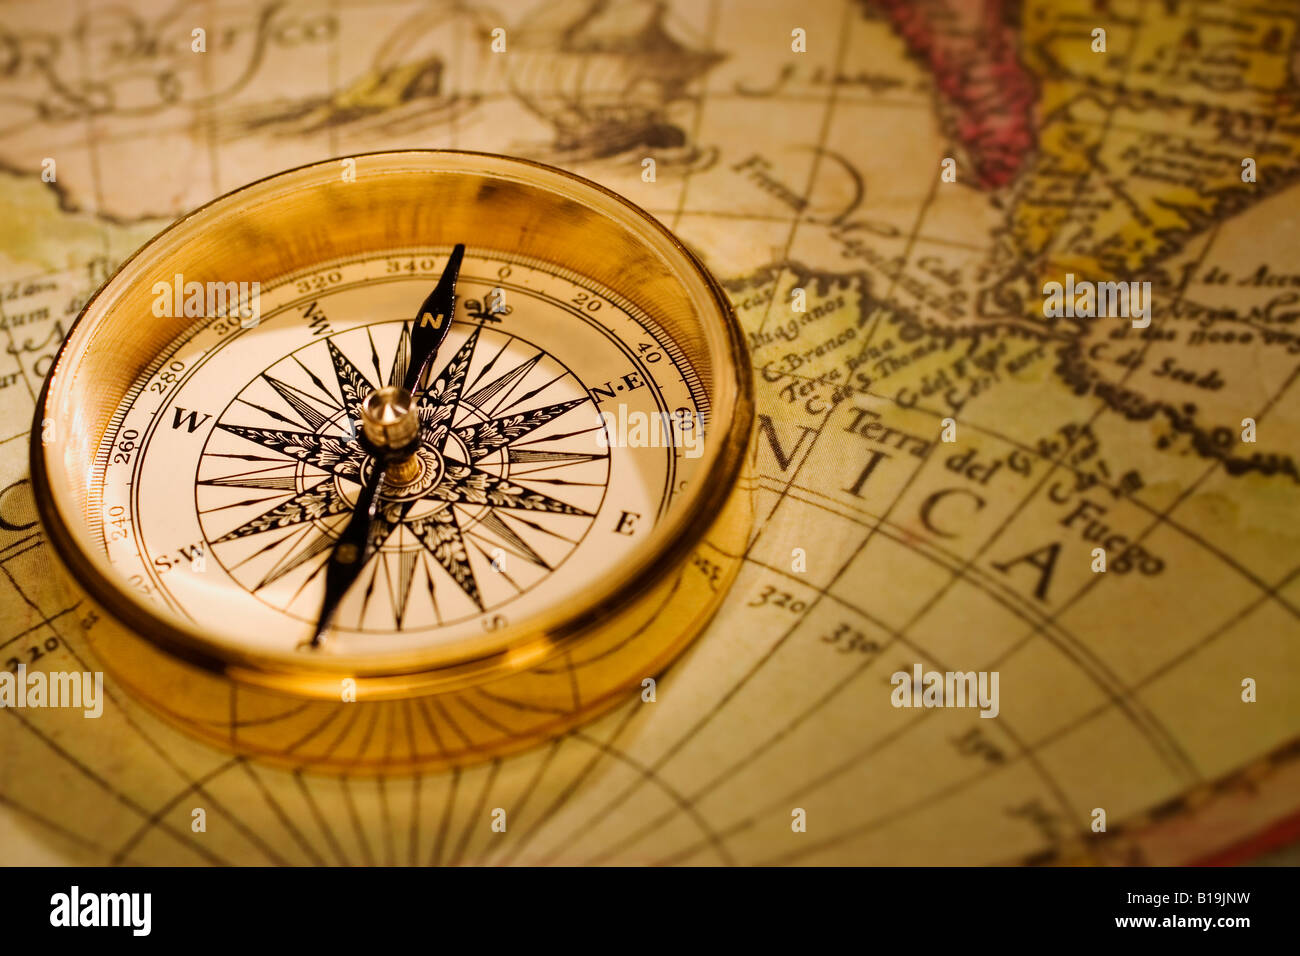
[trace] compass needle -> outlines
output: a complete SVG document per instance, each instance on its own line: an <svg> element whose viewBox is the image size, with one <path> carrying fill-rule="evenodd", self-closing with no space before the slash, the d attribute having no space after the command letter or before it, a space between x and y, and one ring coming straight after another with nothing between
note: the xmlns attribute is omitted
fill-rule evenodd
<svg viewBox="0 0 1300 956"><path fill-rule="evenodd" d="M321 647L326 630L339 605L372 554L376 543L372 531L376 512L381 506L380 489L386 477L400 485L403 465L416 460L416 452L420 442L418 407L412 400L416 387L449 331L455 302L455 286L465 249L464 244L456 244L436 286L423 303L409 339L410 354L407 374L402 387L390 386L369 393L360 403L363 426L359 440L370 456L371 472L354 506L352 516L329 555L325 579L325 595L309 647ZM335 346L336 368L351 369ZM340 373L340 382L355 386L356 378L352 373ZM404 334L402 348L408 343Z"/></svg>

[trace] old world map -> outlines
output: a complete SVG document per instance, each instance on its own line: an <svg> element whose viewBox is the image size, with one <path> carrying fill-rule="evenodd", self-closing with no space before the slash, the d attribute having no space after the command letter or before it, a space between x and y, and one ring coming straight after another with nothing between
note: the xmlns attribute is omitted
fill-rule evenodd
<svg viewBox="0 0 1300 956"><path fill-rule="evenodd" d="M800 2L589 0L507 3L320 0L115 4L84 0L19 0L0 7L0 650L9 669L94 670L87 605L57 574L34 512L28 466L29 429L42 379L79 308L122 260L175 217L248 181L308 162L382 149L460 148L529 156L599 181L647 209L692 246L727 289L749 342L758 398L758 517L738 580L706 634L662 676L654 703L635 697L596 722L522 755L444 774L354 779L276 770L198 744L156 719L108 680L104 716L9 707L0 718L0 863L270 864L1235 862L1294 838L1300 778L1300 392L1300 75L1300 8L1288 0L804 0ZM890 674L925 669L1000 673L1000 712L892 707ZM1150 283L1148 327L1115 316L1048 315L1044 284L1076 281Z"/></svg>

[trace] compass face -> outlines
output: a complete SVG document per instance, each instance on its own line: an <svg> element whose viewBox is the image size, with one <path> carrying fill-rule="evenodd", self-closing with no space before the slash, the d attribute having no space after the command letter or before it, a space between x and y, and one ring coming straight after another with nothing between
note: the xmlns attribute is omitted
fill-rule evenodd
<svg viewBox="0 0 1300 956"><path fill-rule="evenodd" d="M750 363L724 291L682 244L649 215L597 185L551 167L491 154L409 150L310 164L239 188L173 224L127 261L87 304L56 355L39 402L31 450L33 494L50 540L91 603L80 622L99 657L128 692L185 732L252 758L346 774L468 766L546 741L643 692L644 682L673 663L722 603L741 566L754 510L749 455L754 416ZM405 727L401 748L373 729Z"/></svg>
<svg viewBox="0 0 1300 956"><path fill-rule="evenodd" d="M518 623L580 593L609 568L634 560L653 526L665 516L702 459L710 409L699 375L658 324L614 292L563 268L470 250L461 266L452 325L427 372L412 479L380 483L364 566L335 612L328 654L359 659L448 645ZM272 658L297 654L320 614L328 559L375 464L357 439L362 403L375 389L402 382L409 364L412 315L447 262L446 251L405 252L334 262L260 290L260 321L245 328L237 316L178 321L177 339L128 390L99 446L90 508L104 553L125 586L233 649Z"/></svg>

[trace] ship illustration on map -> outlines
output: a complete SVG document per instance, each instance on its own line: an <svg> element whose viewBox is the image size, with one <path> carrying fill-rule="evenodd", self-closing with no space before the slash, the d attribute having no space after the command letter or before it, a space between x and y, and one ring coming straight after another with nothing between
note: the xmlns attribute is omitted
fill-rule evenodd
<svg viewBox="0 0 1300 956"><path fill-rule="evenodd" d="M689 143L679 109L693 105L693 85L724 58L724 54L688 44L669 27L666 5L660 0L565 0L540 6L505 31L501 88L457 89L451 50L470 36L482 67L489 65L500 29L494 18L450 4L437 5L406 19L381 47L370 69L329 94L239 107L227 112L219 124L222 139L233 140L255 132L290 138L331 129L361 138L425 134L458 121L474 122L473 114L499 91L553 131L550 141L518 143L515 151L555 162L609 159L652 150L660 165L696 164L713 156Z"/></svg>
<svg viewBox="0 0 1300 956"><path fill-rule="evenodd" d="M665 5L657 0L568 0L538 8L512 31L507 80L511 92L529 111L552 126L556 135L545 151L570 160L603 159L653 148L658 163L694 163L702 157L681 125L672 118L672 107L691 100L690 88L725 57L719 52L688 46L668 29Z"/></svg>

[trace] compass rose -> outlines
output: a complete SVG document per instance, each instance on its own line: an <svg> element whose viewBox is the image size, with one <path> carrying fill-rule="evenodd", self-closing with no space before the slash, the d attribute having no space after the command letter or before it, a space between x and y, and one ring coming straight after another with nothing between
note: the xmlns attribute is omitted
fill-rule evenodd
<svg viewBox="0 0 1300 956"><path fill-rule="evenodd" d="M389 587L395 627L401 629L412 587L422 578L431 595L449 578L479 613L524 590L503 566L502 556L521 559L548 573L572 547L595 515L584 496L566 493L598 485L589 463L607 461L608 452L589 439L599 426L593 401L581 383L552 357L516 337L483 327L481 318L438 372L425 371L424 399L418 406L418 442L408 462L408 480L398 482L386 473L378 483L364 550L371 576L358 617L363 617L380 575L396 574ZM221 419L216 430L257 447L246 451L206 450L204 455L244 461L249 467L234 474L199 480L200 486L246 489L258 495L210 509L203 524L218 557L232 541L255 540L266 544L228 565L232 573L272 552L276 561L243 581L255 593L298 571L293 600L319 577L346 524L376 464L361 440L365 398L406 379L411 355L411 322L404 322L383 374L375 332L384 324L337 335L308 345L260 374L232 404L273 421L259 427ZM508 586L489 597L482 584L486 566ZM242 520L225 527L217 518L238 510ZM565 516L579 521L544 521L547 516Z"/></svg>

